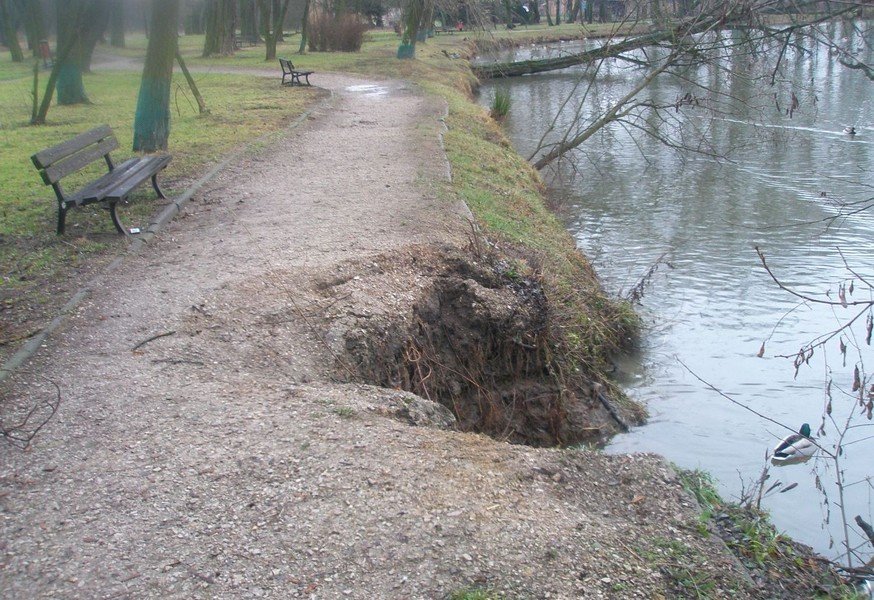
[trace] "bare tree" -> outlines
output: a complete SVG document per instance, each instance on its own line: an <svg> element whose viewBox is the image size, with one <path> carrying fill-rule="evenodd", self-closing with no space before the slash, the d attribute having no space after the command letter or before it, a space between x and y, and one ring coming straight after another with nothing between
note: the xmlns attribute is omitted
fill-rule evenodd
<svg viewBox="0 0 874 600"><path fill-rule="evenodd" d="M682 2L676 6L676 14L668 14L666 5L658 3L639 3L616 30L626 31L641 27L644 14L652 15L658 24L653 31L624 38L609 38L597 48L554 58L484 65L475 69L480 77L510 77L584 65L574 96L587 95L597 83L604 61L613 61L637 77L637 83L626 93L596 114L578 112L569 119L571 125L564 131L557 131L557 119L530 157L537 169L541 169L579 147L610 123L618 123L630 131L653 136L672 146L713 152L701 137L691 142L666 132L678 132L685 112L702 108L714 114L739 106L738 98L699 81L690 72L705 65L734 81L744 79L750 87L756 88L759 99L769 96L778 104L773 87L782 70L786 49L805 52L802 40L828 46L838 61L873 78L874 72L864 60L870 50L870 41L863 41L862 47L842 43L822 30L823 25L858 14L864 4L860 2L833 4L827 12L806 13L793 6L791 12L781 12L783 4L776 0L734 1L725 3L700 3L693 14L690 4ZM669 76L684 81L689 90L687 94L670 102L658 101L646 93L655 80ZM755 65L755 70L749 73L732 68L738 59ZM790 113L799 107L793 93L783 105ZM567 99L563 103L565 110L581 110L581 104Z"/></svg>

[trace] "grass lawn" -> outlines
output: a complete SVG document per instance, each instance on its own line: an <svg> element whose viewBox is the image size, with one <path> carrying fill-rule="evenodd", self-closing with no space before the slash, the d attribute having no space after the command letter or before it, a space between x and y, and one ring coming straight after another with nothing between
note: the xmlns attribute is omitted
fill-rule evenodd
<svg viewBox="0 0 874 600"><path fill-rule="evenodd" d="M116 234L107 213L94 205L67 213L67 234L55 236L57 206L52 188L43 184L30 159L32 154L105 122L113 127L121 147L112 154L117 163L132 155L133 122L140 77L138 70L101 70L85 75L85 88L92 104L72 106L51 106L45 126L29 126L33 85L31 64L13 64L7 52L0 54L0 189L4 190L0 198L0 358L11 350L13 343L33 333L59 302L64 303L72 290L82 283L83 272L100 266L126 247L126 241ZM195 73L195 78L211 112L201 115L182 75L174 76L171 107L170 165L159 178L168 196L182 191L187 183L203 175L218 159L262 135L283 128L323 95L317 88L280 88L277 78L241 74ZM132 206L119 208L124 224L132 226L142 225L161 205L147 184L133 198ZM98 162L89 172L64 179L66 190L106 169ZM40 70L39 93L43 93L48 71Z"/></svg>

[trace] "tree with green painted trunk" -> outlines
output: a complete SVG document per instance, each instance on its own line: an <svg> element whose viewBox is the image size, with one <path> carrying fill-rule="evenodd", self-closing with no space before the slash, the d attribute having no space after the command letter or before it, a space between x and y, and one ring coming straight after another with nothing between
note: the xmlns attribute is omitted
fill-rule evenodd
<svg viewBox="0 0 874 600"><path fill-rule="evenodd" d="M70 105L89 102L84 86L82 76L87 55L84 16L91 3L86 0L55 0L58 31L58 47L70 48L67 53L58 56L56 89L58 105Z"/></svg>
<svg viewBox="0 0 874 600"><path fill-rule="evenodd" d="M135 116L133 151L149 152L167 149L170 130L170 93L173 65L177 49L177 30L179 11L179 0L153 0L150 34Z"/></svg>

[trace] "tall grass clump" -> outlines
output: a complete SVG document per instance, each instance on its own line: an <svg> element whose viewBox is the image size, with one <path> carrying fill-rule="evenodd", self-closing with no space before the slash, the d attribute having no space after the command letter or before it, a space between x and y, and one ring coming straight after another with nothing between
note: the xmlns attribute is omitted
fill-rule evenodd
<svg viewBox="0 0 874 600"><path fill-rule="evenodd" d="M505 119L510 110L511 102L509 90L504 89L497 89L493 100L490 113L491 117L497 121L501 121Z"/></svg>
<svg viewBox="0 0 874 600"><path fill-rule="evenodd" d="M322 11L315 13L310 17L308 39L308 46L310 51L327 52L331 51L352 52L359 52L362 46L367 26L358 15L351 13L342 13L335 15Z"/></svg>

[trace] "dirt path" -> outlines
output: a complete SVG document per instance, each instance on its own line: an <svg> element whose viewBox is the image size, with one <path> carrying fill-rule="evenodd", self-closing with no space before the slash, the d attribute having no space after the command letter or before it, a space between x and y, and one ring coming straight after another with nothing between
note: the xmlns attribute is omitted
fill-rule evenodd
<svg viewBox="0 0 874 600"><path fill-rule="evenodd" d="M4 423L18 419L14 412L53 398L58 384L62 401L58 412L28 450L0 447L0 586L4 598L62 597L249 598L439 598L464 586L493 587L513 597L669 597L677 583L664 569L674 543L694 556L685 559L715 581L717 591L744 581L718 544L696 535L693 503L678 487L671 471L656 457L608 457L593 453L529 449L443 429L453 421L447 409L403 392L344 382L350 331L415 301L437 247L465 245L468 231L466 208L441 197L439 186L448 173L439 138L442 110L401 82L366 82L326 74L317 82L333 90L333 102L284 139L222 173L150 246L126 261L4 389Z"/></svg>

